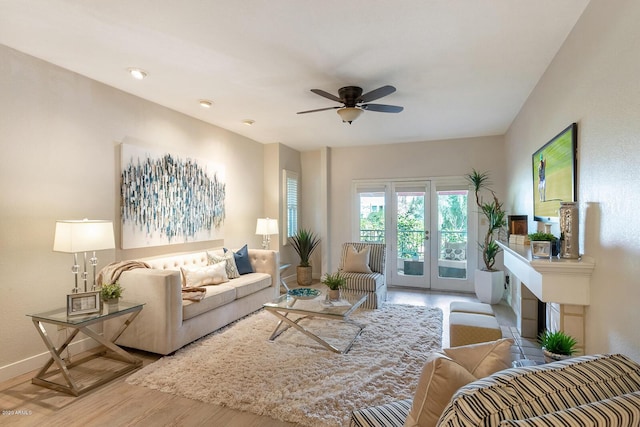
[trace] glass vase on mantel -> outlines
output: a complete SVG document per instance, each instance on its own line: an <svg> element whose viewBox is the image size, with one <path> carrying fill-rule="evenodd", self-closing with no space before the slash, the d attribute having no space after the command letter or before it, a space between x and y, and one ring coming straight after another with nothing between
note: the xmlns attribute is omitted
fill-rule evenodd
<svg viewBox="0 0 640 427"><path fill-rule="evenodd" d="M560 258L569 259L579 259L579 214L577 202L561 202L559 210L559 221L561 237L560 254L559 253Z"/></svg>

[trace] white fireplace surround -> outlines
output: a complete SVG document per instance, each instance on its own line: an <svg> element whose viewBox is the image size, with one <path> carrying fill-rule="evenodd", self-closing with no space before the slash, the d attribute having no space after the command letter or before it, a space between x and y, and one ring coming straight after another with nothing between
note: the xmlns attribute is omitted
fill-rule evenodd
<svg viewBox="0 0 640 427"><path fill-rule="evenodd" d="M547 303L546 322L548 330L562 330L577 339L579 353L583 353L585 344L585 307L590 305L590 294L591 276L596 263L592 257L582 256L579 260L554 258L550 259L536 259L531 256L530 245L510 245L498 242L499 246L504 250L504 264L514 279L512 304L518 319L518 327L523 337L536 338L537 330L537 299Z"/></svg>

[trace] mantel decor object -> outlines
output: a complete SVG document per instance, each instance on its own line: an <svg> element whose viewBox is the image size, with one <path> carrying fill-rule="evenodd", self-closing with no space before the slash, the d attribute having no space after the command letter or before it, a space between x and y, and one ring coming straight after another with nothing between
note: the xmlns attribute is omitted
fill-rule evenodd
<svg viewBox="0 0 640 427"><path fill-rule="evenodd" d="M531 249L531 253L532 257L537 258L551 258L552 254L551 246L552 242L550 241L530 241Z"/></svg>
<svg viewBox="0 0 640 427"><path fill-rule="evenodd" d="M579 214L577 202L561 202L559 210L559 218L561 238L560 258L571 259L580 259L579 248Z"/></svg>

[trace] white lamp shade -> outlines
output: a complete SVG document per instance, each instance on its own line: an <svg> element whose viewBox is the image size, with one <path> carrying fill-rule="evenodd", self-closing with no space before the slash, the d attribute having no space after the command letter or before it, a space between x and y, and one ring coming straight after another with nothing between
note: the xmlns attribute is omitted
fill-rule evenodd
<svg viewBox="0 0 640 427"><path fill-rule="evenodd" d="M115 248L113 225L111 221L103 220L86 220L67 220L57 221L56 225L53 250L57 252L74 253L111 249Z"/></svg>
<svg viewBox="0 0 640 427"><path fill-rule="evenodd" d="M257 218L256 235L269 235L278 234L278 224L277 219L263 218Z"/></svg>

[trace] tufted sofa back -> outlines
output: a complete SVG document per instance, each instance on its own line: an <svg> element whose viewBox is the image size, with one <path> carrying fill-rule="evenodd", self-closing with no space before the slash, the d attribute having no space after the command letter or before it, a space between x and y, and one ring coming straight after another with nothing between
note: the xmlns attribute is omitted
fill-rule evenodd
<svg viewBox="0 0 640 427"><path fill-rule="evenodd" d="M138 259L147 263L154 269L179 271L181 267L197 267L206 266L208 262L207 253L211 253L221 255L223 252L223 248L212 248L205 251L181 254L176 254L169 256L164 256ZM272 276L272 286L279 283L279 252L270 250L256 249L248 249L249 257L254 272L266 273Z"/></svg>

